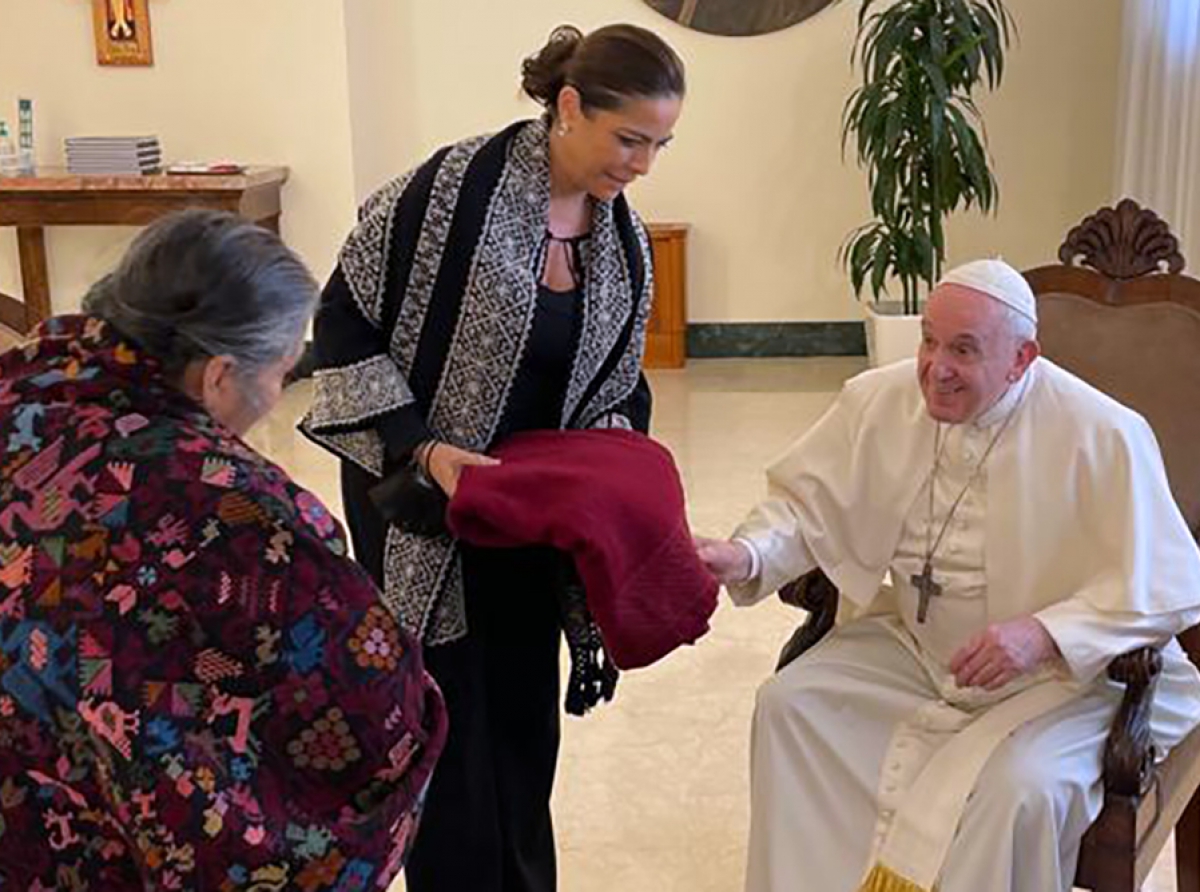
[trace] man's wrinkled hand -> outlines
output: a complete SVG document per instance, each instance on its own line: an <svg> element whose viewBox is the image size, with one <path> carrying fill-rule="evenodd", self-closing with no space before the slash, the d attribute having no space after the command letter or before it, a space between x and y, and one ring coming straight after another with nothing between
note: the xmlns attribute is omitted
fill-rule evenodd
<svg viewBox="0 0 1200 892"><path fill-rule="evenodd" d="M746 546L734 541L695 537L693 541L698 556L707 569L723 584L743 582L749 578L752 564L750 554Z"/></svg>
<svg viewBox="0 0 1200 892"><path fill-rule="evenodd" d="M1031 615L991 625L973 637L954 654L949 667L960 687L979 687L989 690L995 690L1024 675L1033 672L1060 655L1057 644L1041 622Z"/></svg>

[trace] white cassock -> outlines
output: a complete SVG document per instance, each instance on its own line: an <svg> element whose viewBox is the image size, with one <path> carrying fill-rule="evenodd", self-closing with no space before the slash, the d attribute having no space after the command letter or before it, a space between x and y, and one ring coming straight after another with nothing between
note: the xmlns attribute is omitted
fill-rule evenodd
<svg viewBox="0 0 1200 892"><path fill-rule="evenodd" d="M1172 637L1200 620L1200 552L1170 494L1157 444L1144 419L1043 358L996 404L971 424L938 427L925 411L912 361L869 372L850 381L833 407L768 473L770 495L733 534L754 546L757 574L730 592L737 603L751 604L813 568L820 566L842 592L838 627L821 643L764 684L758 696L752 739L752 810L747 892L852 892L863 889L1017 892L1071 890L1080 839L1102 806L1102 748L1123 689L1105 678L1111 658L1146 644L1167 642L1150 725L1161 755L1200 722L1200 676ZM988 623L1035 614L1055 639L1065 662L993 692L959 688L947 668L954 652ZM931 563L943 594L931 600L926 623L917 623L918 595L912 583L956 498L966 489ZM943 447L930 510L930 482L937 439Z"/></svg>

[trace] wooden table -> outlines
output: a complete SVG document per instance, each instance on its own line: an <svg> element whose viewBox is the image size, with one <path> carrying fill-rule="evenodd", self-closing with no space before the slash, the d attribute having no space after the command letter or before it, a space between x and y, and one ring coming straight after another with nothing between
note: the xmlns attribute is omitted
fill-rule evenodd
<svg viewBox="0 0 1200 892"><path fill-rule="evenodd" d="M687 292L687 267L686 256L688 225L675 223L650 223L649 228L654 264L655 283L651 316L648 323L644 366L651 369L682 368L686 362Z"/></svg>
<svg viewBox="0 0 1200 892"><path fill-rule="evenodd" d="M47 225L144 225L164 214L190 206L232 211L278 233L281 208L281 188L288 176L287 167L253 167L238 175L170 175L124 176L75 175L63 170L41 169L36 176L0 177L0 226L16 226L24 300L0 293L0 323L24 334L51 314L48 271L43 231Z"/></svg>

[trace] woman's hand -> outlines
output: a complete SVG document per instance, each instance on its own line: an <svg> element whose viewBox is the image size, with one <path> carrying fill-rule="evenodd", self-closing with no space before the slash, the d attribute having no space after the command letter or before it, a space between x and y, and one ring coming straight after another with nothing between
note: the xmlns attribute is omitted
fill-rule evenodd
<svg viewBox="0 0 1200 892"><path fill-rule="evenodd" d="M441 441L435 441L419 446L416 456L417 460L448 497L453 498L457 488L463 469L469 466L493 466L501 464L499 460L482 454L471 452Z"/></svg>

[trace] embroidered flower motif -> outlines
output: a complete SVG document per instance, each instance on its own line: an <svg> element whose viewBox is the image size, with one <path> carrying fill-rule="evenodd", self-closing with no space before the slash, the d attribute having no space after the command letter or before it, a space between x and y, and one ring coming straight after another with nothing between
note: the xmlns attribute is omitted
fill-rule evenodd
<svg viewBox="0 0 1200 892"><path fill-rule="evenodd" d="M223 815L216 808L211 808L204 811L204 818L203 831L210 837L214 838L220 834L224 827L224 822ZM232 872L235 868L231 868L231 876Z"/></svg>
<svg viewBox="0 0 1200 892"><path fill-rule="evenodd" d="M331 886L337 879L346 863L344 857L340 852L335 850L319 860L310 862L297 877L297 886L304 892L311 892Z"/></svg>
<svg viewBox="0 0 1200 892"><path fill-rule="evenodd" d="M368 887L369 879L374 866L362 859L356 858L348 863L332 892L364 892Z"/></svg>
<svg viewBox="0 0 1200 892"><path fill-rule="evenodd" d="M356 662L364 669L371 668L383 671L395 669L403 652L395 622L383 607L374 606L369 610L347 645L356 656Z"/></svg>
<svg viewBox="0 0 1200 892"><path fill-rule="evenodd" d="M288 744L288 751L297 767L320 770L341 771L362 757L361 753L341 710L335 706L328 710L325 715Z"/></svg>
<svg viewBox="0 0 1200 892"><path fill-rule="evenodd" d="M335 841L335 837L329 828L321 825L301 826L290 822L285 833L287 839L294 844L293 849L297 856L307 861L323 858L328 854L331 844Z"/></svg>
<svg viewBox="0 0 1200 892"><path fill-rule="evenodd" d="M253 773L253 766L249 761L242 757L236 757L231 760L230 771L233 778L240 783L245 783L251 780Z"/></svg>
<svg viewBox="0 0 1200 892"><path fill-rule="evenodd" d="M148 640L155 646L160 646L175 636L179 625L179 617L154 609L147 609L139 612L138 619L146 628Z"/></svg>
<svg viewBox="0 0 1200 892"><path fill-rule="evenodd" d="M146 733L143 744L148 755L156 757L175 751L181 743L181 736L177 727L166 717L159 716L151 719L146 723Z"/></svg>
<svg viewBox="0 0 1200 892"><path fill-rule="evenodd" d="M323 537L332 534L336 528L336 522L321 502L314 496L307 492L300 492L296 498L296 505L303 519L308 523Z"/></svg>
<svg viewBox="0 0 1200 892"><path fill-rule="evenodd" d="M311 677L294 674L289 674L286 679L277 689L276 700L285 716L297 711L305 720L310 720L323 708L327 705L329 699L328 690L321 677Z"/></svg>

